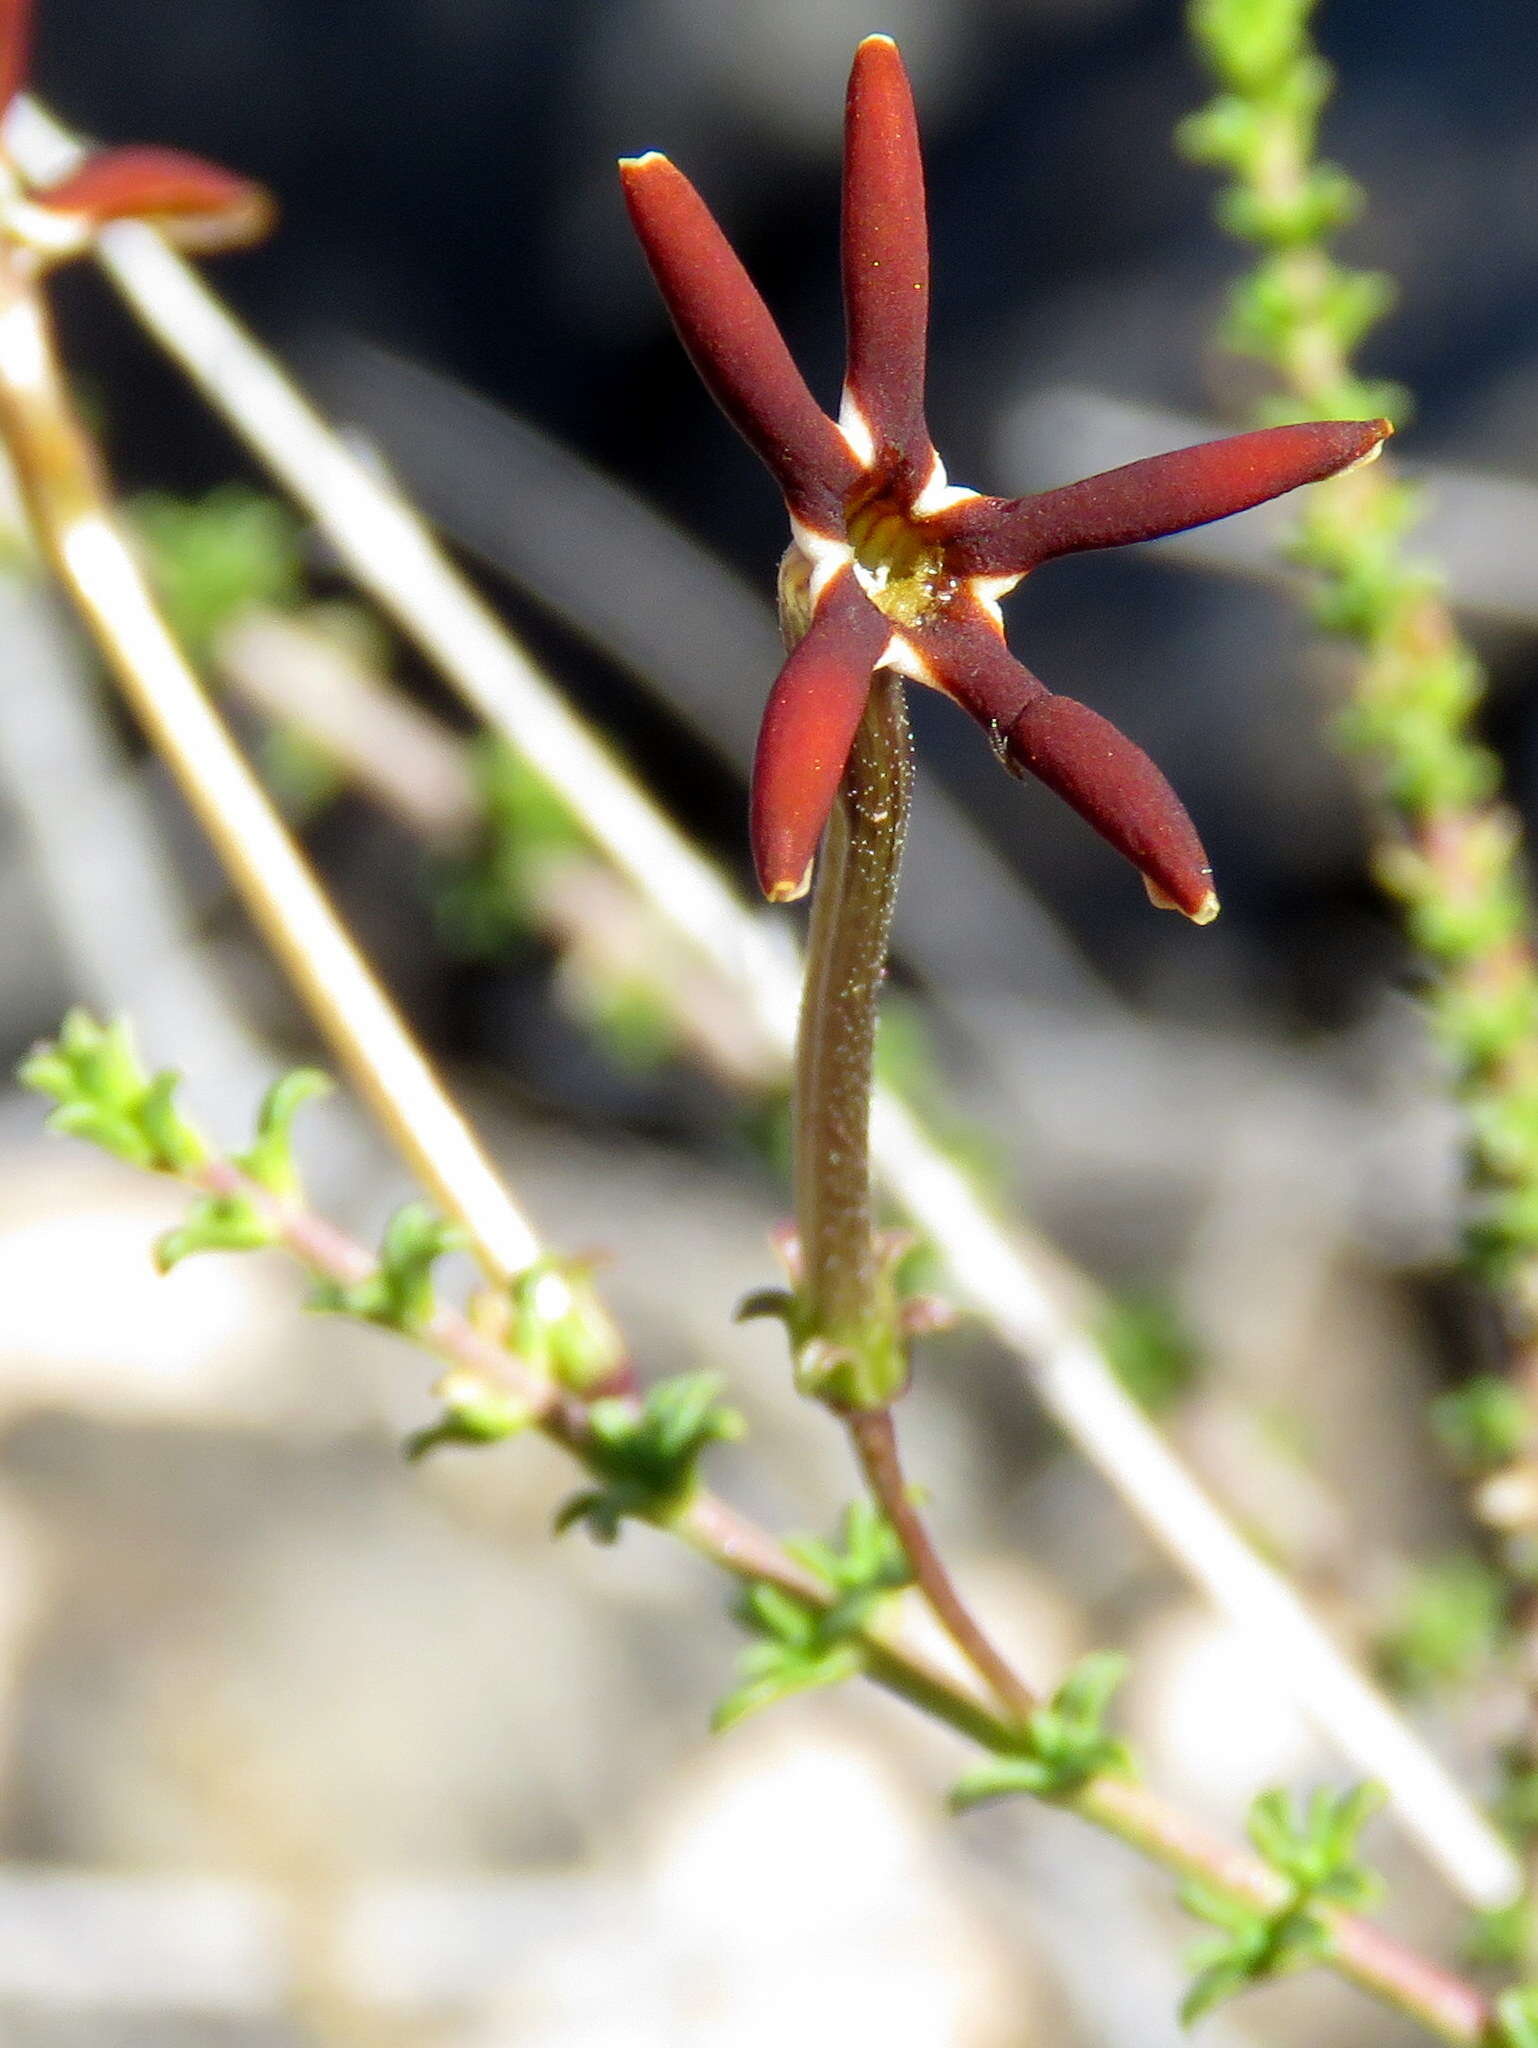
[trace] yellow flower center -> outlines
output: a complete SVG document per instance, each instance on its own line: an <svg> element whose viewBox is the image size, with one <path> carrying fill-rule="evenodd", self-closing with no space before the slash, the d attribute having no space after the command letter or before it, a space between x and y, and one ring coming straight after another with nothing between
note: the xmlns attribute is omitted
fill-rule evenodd
<svg viewBox="0 0 1538 2048"><path fill-rule="evenodd" d="M846 531L867 593L883 614L900 627L916 628L947 600L955 585L947 572L943 550L925 537L922 527L890 499L879 495L856 507L848 516Z"/></svg>

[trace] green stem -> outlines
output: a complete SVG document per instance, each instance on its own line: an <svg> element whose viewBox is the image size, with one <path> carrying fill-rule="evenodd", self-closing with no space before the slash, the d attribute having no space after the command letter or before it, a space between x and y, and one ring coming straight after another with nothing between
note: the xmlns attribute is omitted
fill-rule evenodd
<svg viewBox="0 0 1538 2048"><path fill-rule="evenodd" d="M915 1504L913 1492L904 1475L892 1411L888 1408L852 1414L847 1420L851 1437L870 1491L891 1524L914 1571L915 1583L931 1610L975 1670L986 1680L1014 1719L1025 1723L1039 1702L992 1641L961 1596Z"/></svg>
<svg viewBox="0 0 1538 2048"><path fill-rule="evenodd" d="M903 682L884 669L875 675L817 865L795 1078L794 1185L801 1263L797 1332L801 1383L844 1414L866 1483L903 1546L920 1593L944 1629L1016 1722L1027 1717L1038 1703L964 1603L919 1511L902 1469L890 1404L907 1383L906 1349L890 1269L875 1229L869 1143L873 1066L879 1007L911 792L911 752Z"/></svg>
<svg viewBox="0 0 1538 2048"><path fill-rule="evenodd" d="M877 671L817 864L794 1083L794 1199L800 1248L802 1336L853 1356L853 1368L829 1375L827 1394L850 1407L880 1405L901 1387L885 1383L898 1347L873 1222L869 1141L871 1090L878 1007L910 801L911 751L902 681L889 671Z"/></svg>

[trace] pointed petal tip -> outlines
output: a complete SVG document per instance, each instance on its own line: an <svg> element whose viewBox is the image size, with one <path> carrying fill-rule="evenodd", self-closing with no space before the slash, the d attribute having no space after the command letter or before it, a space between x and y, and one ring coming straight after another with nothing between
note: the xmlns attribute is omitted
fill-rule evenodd
<svg viewBox="0 0 1538 2048"><path fill-rule="evenodd" d="M1354 460L1348 463L1338 474L1348 474L1378 459L1381 455L1387 441L1396 431L1393 423L1384 417L1362 424L1373 437L1369 446Z"/></svg>
<svg viewBox="0 0 1538 2048"><path fill-rule="evenodd" d="M877 32L864 37L857 46L856 56L858 60L866 51L881 51L899 54L897 42L889 33Z"/></svg>
<svg viewBox="0 0 1538 2048"><path fill-rule="evenodd" d="M810 862L799 877L761 877L761 883L766 900L777 905L800 900L809 893L814 866Z"/></svg>
<svg viewBox="0 0 1538 2048"><path fill-rule="evenodd" d="M59 180L33 194L34 204L50 213L78 219L86 233L123 219L139 219L156 227L177 246L193 253L214 253L247 246L269 234L278 212L273 196L254 181L198 157L152 145L128 145L97 152Z"/></svg>
<svg viewBox="0 0 1538 2048"><path fill-rule="evenodd" d="M627 181L655 167L673 168L671 161L663 152L650 150L636 155L618 159L618 166L622 179Z"/></svg>
<svg viewBox="0 0 1538 2048"><path fill-rule="evenodd" d="M1219 914L1220 904L1216 892L1209 887L1193 907L1172 897L1153 880L1145 875L1144 884L1148 898L1155 907L1180 912L1196 925L1204 926L1214 921Z"/></svg>

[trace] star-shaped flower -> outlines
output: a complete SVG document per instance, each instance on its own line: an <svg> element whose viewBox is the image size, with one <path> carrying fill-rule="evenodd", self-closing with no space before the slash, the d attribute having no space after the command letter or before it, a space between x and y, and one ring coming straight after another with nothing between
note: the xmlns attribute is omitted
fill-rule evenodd
<svg viewBox="0 0 1538 2048"><path fill-rule="evenodd" d="M1204 923L1217 913L1209 867L1191 821L1161 773L1140 749L1092 709L1049 690L1006 649L998 600L1039 564L1061 555L1172 534L1245 509L1373 456L1391 429L1387 421L1285 425L1163 455L1031 497L1006 501L948 485L923 412L929 267L922 168L912 94L895 44L875 35L857 49L846 104L843 231L847 358L842 410L836 424L814 402L764 304L697 192L666 157L653 153L621 164L630 215L684 345L717 402L781 484L795 537L782 572L782 601L795 643L770 695L757 747L751 808L753 853L763 890L774 901L802 895L875 670L886 667L949 695L981 724L1006 767L1041 778L1140 869L1153 899Z"/></svg>
<svg viewBox="0 0 1538 2048"><path fill-rule="evenodd" d="M118 219L133 218L150 222L182 247L201 253L241 246L262 236L271 225L275 209L261 186L197 157L157 146L133 145L91 153L71 172L45 186L31 189L0 145L0 234L12 272L24 280L84 252L100 228ZM30 55L32 0L0 0L0 120L24 87Z"/></svg>

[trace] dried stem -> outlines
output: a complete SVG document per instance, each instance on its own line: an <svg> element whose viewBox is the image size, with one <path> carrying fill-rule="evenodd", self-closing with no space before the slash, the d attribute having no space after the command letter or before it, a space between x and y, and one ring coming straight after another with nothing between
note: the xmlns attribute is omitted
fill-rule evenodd
<svg viewBox="0 0 1538 2048"><path fill-rule="evenodd" d="M162 619L115 516L96 454L74 412L54 351L45 308L35 288L0 277L0 423L38 539L116 677L225 862L244 900L323 1031L351 1072L418 1177L463 1225L489 1278L505 1280L531 1261L534 1235L372 974L216 714Z"/></svg>

